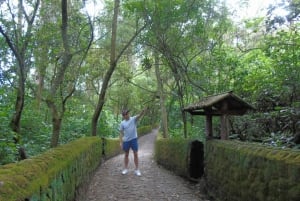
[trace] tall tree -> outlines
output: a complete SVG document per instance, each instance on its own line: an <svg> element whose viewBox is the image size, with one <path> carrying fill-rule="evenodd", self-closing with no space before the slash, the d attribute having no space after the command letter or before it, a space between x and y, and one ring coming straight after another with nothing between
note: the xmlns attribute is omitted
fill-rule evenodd
<svg viewBox="0 0 300 201"><path fill-rule="evenodd" d="M151 25L150 28L145 36L145 43L161 54L171 71L173 76L176 89L176 98L180 108L183 125L184 136L187 137L186 114L182 109L186 104L186 97L195 92L202 93L205 91L204 87L198 84L196 80L192 79L189 72L193 65L197 65L195 60L205 54L210 49L214 47L217 38L221 38L224 33L225 24L227 23L227 13L225 7L217 1L212 0L202 1L189 1L181 0L176 2L166 1L143 1L144 9L144 14L145 20L148 20ZM188 90L189 85L193 86L195 90ZM221 31L217 33L214 33L215 30ZM199 66L196 66L200 72Z"/></svg>
<svg viewBox="0 0 300 201"><path fill-rule="evenodd" d="M53 75L50 80L49 87L45 100L51 112L52 120L52 130L51 147L55 147L58 145L62 123L68 99L72 96L75 90L76 82L81 65L84 58L91 45L92 39L93 41L92 25L90 21L88 22L90 30L84 27L86 26L81 27L78 23L82 23L83 20L78 12L74 12L70 16L68 9L72 8L76 11L78 10L73 5L69 5L67 0L61 0L61 21L60 32L62 47L57 55L56 63L52 65L55 67L51 70L53 71ZM85 36L90 33L90 38ZM69 69L72 63L73 68ZM72 61L77 61L73 63Z"/></svg>
<svg viewBox="0 0 300 201"><path fill-rule="evenodd" d="M98 120L105 102L105 98L106 94L109 84L111 78L117 66L119 60L124 53L134 40L141 32L146 26L146 24L145 24L141 27L137 27L136 31L130 39L124 46L120 48L120 51L117 51L116 46L117 48L117 37L118 19L120 7L120 0L115 0L114 3L114 8L112 24L110 51L110 58L109 67L107 71L105 73L97 103L92 119L92 135L97 135L97 126Z"/></svg>
<svg viewBox="0 0 300 201"><path fill-rule="evenodd" d="M101 89L99 96L98 102L92 118L92 135L96 135L97 133L97 123L103 106L105 101L105 97L107 86L108 88L109 81L115 69L117 64L116 61L116 41L118 16L120 4L120 0L115 0L114 3L114 10L112 24L111 41L110 60L110 66L108 70L105 75Z"/></svg>
<svg viewBox="0 0 300 201"><path fill-rule="evenodd" d="M164 83L162 79L160 70L159 65L159 57L157 52L156 52L154 57L155 59L155 64L154 62L157 82L157 90L159 94L160 101L161 117L162 121L162 125L163 137L166 138L168 137L168 125L167 112L165 100L166 98L164 88Z"/></svg>
<svg viewBox="0 0 300 201"><path fill-rule="evenodd" d="M31 13L28 14L23 3L23 0L18 0L17 19L16 21L15 16L15 12L14 5L10 4L10 1L7 1L6 7L9 12L8 14L7 12L1 13L1 19L0 32L5 39L7 44L11 50L13 55L16 60L16 70L12 70L16 73L18 81L17 80L16 92L17 96L15 104L15 111L12 117L10 125L13 131L20 134L20 123L23 110L24 106L25 94L25 84L26 80L30 67L31 60L30 53L30 48L29 48L32 38L32 30L33 26L40 2L40 0L30 2L29 8L31 5L32 7ZM9 22L6 18L7 15L11 15L10 16Z"/></svg>
<svg viewBox="0 0 300 201"><path fill-rule="evenodd" d="M55 75L53 83L51 87L49 95L46 100L46 102L51 111L52 116L53 130L51 142L51 147L55 147L58 143L60 130L62 121L62 116L65 110L65 104L66 98L62 103L62 110L60 114L59 109L55 103L55 98L58 93L59 88L63 81L65 74L66 71L69 66L70 63L73 55L71 54L70 50L70 46L68 40L68 4L67 0L62 0L61 3L61 23L62 21L61 30L61 34L63 45L63 50L61 59L61 63L58 68L57 70L57 74Z"/></svg>

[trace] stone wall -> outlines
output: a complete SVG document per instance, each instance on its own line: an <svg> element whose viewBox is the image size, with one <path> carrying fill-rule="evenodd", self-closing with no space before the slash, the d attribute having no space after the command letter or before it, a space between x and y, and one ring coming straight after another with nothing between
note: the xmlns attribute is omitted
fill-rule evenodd
<svg viewBox="0 0 300 201"><path fill-rule="evenodd" d="M0 166L0 201L78 201L85 200L85 192L88 188L89 180L103 160L108 159L121 153L119 138L114 138L84 137L53 149L51 149L40 155L15 163ZM150 126L145 126L138 129L139 134L143 135L150 132L153 128Z"/></svg>
<svg viewBox="0 0 300 201"><path fill-rule="evenodd" d="M210 140L206 142L205 155L205 177L209 192L215 197L225 201L299 201L300 195L300 151L288 149L285 150L281 149L268 147L256 144L252 144L233 141Z"/></svg>
<svg viewBox="0 0 300 201"><path fill-rule="evenodd" d="M201 177L203 173L203 143L197 140L183 139L180 138L176 139L165 139L160 137L156 139L155 148L155 159L157 163L161 165L167 169L172 171L178 175L194 181L198 181Z"/></svg>
<svg viewBox="0 0 300 201"><path fill-rule="evenodd" d="M95 137L85 137L50 150L42 154L20 162L6 165L0 167L0 201L64 201L83 200L86 188L88 187L89 180L98 166L100 165L103 158L103 153L105 152L107 158L114 156L120 152L119 140L109 139L105 140L105 141L109 148L105 151L103 138Z"/></svg>

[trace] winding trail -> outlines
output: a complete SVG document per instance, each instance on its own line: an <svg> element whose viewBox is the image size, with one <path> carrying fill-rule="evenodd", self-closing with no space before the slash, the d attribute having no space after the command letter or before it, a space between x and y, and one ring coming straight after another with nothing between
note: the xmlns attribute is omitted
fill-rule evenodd
<svg viewBox="0 0 300 201"><path fill-rule="evenodd" d="M130 150L129 172L126 176L121 174L123 166L123 153L106 161L98 168L90 182L87 194L86 195L86 201L107 201L111 200L116 201L209 201L200 192L199 185L190 182L181 177L175 175L171 172L157 165L153 158L154 150L154 143L158 130L153 130L152 132L140 138L139 139L139 166L142 176L138 177L134 173L133 154Z"/></svg>

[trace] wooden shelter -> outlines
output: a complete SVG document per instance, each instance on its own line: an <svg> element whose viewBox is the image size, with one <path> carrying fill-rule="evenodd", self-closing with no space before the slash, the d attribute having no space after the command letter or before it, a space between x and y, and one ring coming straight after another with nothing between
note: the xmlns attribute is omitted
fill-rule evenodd
<svg viewBox="0 0 300 201"><path fill-rule="evenodd" d="M220 116L221 120L221 139L225 140L228 139L228 115L241 115L245 114L249 110L255 109L249 104L236 95L231 91L217 95L210 96L205 98L199 102L184 108L184 111L188 112L192 115L206 115L206 135L209 139L213 137L212 124L212 116Z"/></svg>

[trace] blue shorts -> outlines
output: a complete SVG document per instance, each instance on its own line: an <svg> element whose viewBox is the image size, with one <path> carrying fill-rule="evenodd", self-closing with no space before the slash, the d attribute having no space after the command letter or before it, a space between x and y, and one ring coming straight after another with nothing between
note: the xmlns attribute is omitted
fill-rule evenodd
<svg viewBox="0 0 300 201"><path fill-rule="evenodd" d="M135 139L131 139L133 140L123 142L123 149L126 153L127 152L131 149L130 148L134 151L138 151L138 142L136 137Z"/></svg>

